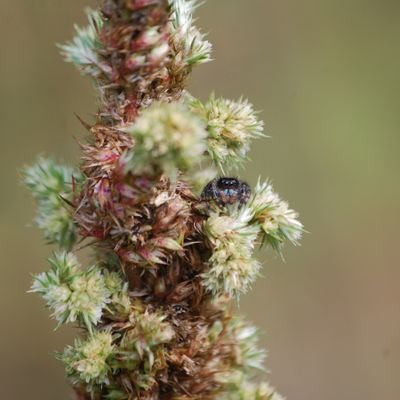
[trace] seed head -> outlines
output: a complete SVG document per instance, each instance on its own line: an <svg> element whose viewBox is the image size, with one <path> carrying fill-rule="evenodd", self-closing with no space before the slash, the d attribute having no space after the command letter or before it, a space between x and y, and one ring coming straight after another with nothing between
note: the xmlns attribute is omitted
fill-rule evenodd
<svg viewBox="0 0 400 400"><path fill-rule="evenodd" d="M135 142L134 149L127 154L131 161L129 169L153 174L157 171L162 171L171 178L177 179L178 171L189 173L194 172L206 150L205 141L207 133L201 120L181 104L166 104L156 103L142 113L134 123L125 129L132 136Z"/></svg>
<svg viewBox="0 0 400 400"><path fill-rule="evenodd" d="M211 158L222 171L226 169L238 169L247 159L247 154L250 148L251 140L263 136L263 122L258 119L252 105L246 100L241 99L237 102L221 98L215 98L215 96L211 96L210 100L204 104L197 100L193 100L191 104L193 110L201 115L206 122L208 134L208 152Z"/></svg>
<svg viewBox="0 0 400 400"><path fill-rule="evenodd" d="M215 294L220 293L226 293L232 296L236 296L247 291L258 275L260 268L260 264L257 260L253 258L253 252L259 232L259 227L250 224L249 216L242 212L237 211L228 216L215 213L211 214L204 226L204 233L208 238L213 248L213 253L209 260L210 266L209 270L203 274L203 285L211 292Z"/></svg>
<svg viewBox="0 0 400 400"><path fill-rule="evenodd" d="M275 249L279 251L286 240L288 240L294 244L298 244L304 230L302 225L298 220L298 215L294 210L290 209L287 202L281 200L278 194L274 192L271 184L267 181L263 183L259 180L254 192L253 198L250 202L249 206L253 213L255 221L260 225L262 232L262 242L270 245Z"/></svg>
<svg viewBox="0 0 400 400"><path fill-rule="evenodd" d="M101 270L96 267L89 268L88 270L84 271L74 255L70 253L56 253L49 261L52 268L48 271L37 275L34 279L31 291L38 293L43 297L49 307L53 312L52 316L61 324L78 321L83 324L91 331L94 326L101 320L103 310L110 301L111 294L106 286Z"/></svg>
<svg viewBox="0 0 400 400"><path fill-rule="evenodd" d="M111 333L107 332L97 332L91 337L87 341L83 341L79 338L75 340L75 345L67 347L63 353L57 356L65 365L67 373L72 382L76 385L83 383L88 384L90 388L100 385L109 384L109 379L108 375L112 371L108 363L114 351L113 340Z"/></svg>
<svg viewBox="0 0 400 400"><path fill-rule="evenodd" d="M79 171L75 171L71 168L63 165L57 164L50 158L39 158L35 164L30 167L26 167L23 171L24 183L30 190L37 203L38 209L36 220L37 225L43 230L45 239L50 244L58 244L60 247L68 250L71 249L77 238L77 230L72 215L71 203L73 200L73 185L82 181L82 176Z"/></svg>
<svg viewBox="0 0 400 400"><path fill-rule="evenodd" d="M205 35L200 32L194 25L193 16L193 11L198 7L198 0L169 0L172 8L170 27L171 33L171 44L173 56L173 69L176 70L188 69L193 66L211 61L211 57L212 45L205 39Z"/></svg>
<svg viewBox="0 0 400 400"><path fill-rule="evenodd" d="M83 74L87 74L97 79L102 74L102 67L98 52L102 47L101 43L98 36L99 31L103 25L103 21L100 14L97 10L87 9L86 12L89 22L88 26L82 28L76 25L75 26L76 35L71 42L69 42L64 45L60 45L61 53L64 57L65 61L73 63Z"/></svg>

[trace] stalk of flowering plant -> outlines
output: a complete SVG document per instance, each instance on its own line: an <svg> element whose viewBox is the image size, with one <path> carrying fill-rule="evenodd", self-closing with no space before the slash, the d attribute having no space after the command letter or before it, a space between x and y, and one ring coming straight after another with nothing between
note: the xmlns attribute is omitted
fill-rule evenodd
<svg viewBox="0 0 400 400"><path fill-rule="evenodd" d="M253 253L257 246L265 245L280 253L286 240L297 244L303 229L295 212L275 193L268 182L259 182L252 194L249 185L235 178L217 178L218 172L225 173L244 165L252 138L262 137L263 125L247 100L232 101L213 97L204 104L186 92L186 78L195 66L211 60L211 46L193 23L192 13L197 6L196 0L103 0L99 10L88 12L89 26L76 29L76 37L61 48L66 60L74 63L82 73L92 78L98 94L99 109L94 123L82 122L88 131L88 140L83 143L81 165L75 170L44 158L24 170L25 181L38 203L38 223L47 241L60 247L50 259L50 270L34 277L32 291L42 296L59 325L72 323L81 328L81 336L59 356L79 399L144 400L166 399L277 400L282 399L267 382L258 383L266 353L257 346L258 331L232 312L230 305L251 287L261 268ZM84 245L92 249L92 265L83 268L76 255Z"/></svg>

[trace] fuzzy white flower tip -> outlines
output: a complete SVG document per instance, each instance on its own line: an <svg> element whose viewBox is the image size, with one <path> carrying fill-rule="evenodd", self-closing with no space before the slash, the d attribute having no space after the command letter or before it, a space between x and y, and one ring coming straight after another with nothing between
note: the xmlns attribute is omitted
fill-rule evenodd
<svg viewBox="0 0 400 400"><path fill-rule="evenodd" d="M100 46L98 35L98 30L102 27L103 21L100 12L96 10L87 9L86 12L89 22L88 26L82 28L78 26L75 26L76 35L71 42L59 46L63 55L65 60L74 64L82 73L97 77L101 70L99 57L97 52Z"/></svg>
<svg viewBox="0 0 400 400"><path fill-rule="evenodd" d="M203 274L203 284L208 290L214 294L224 292L232 296L238 297L240 293L246 293L258 275L261 266L259 262L253 258L253 252L260 229L257 225L248 225L246 220L242 219L246 214L239 212L229 216L216 214L211 215L205 224L204 228L204 232L213 246L213 252L209 261L210 265L210 269Z"/></svg>
<svg viewBox="0 0 400 400"><path fill-rule="evenodd" d="M183 105L175 103L155 103L143 112L132 125L127 127L126 131L134 137L135 143L129 168L138 171L151 171L155 168L160 169L170 176L176 176L178 170L184 172L194 172L206 151L206 146L205 142L207 135L203 122Z"/></svg>
<svg viewBox="0 0 400 400"><path fill-rule="evenodd" d="M110 368L107 363L108 359L113 353L114 347L112 343L113 339L111 333L107 332L97 332L88 340L83 342L79 339L76 340L74 347L70 346L58 357L65 363L67 373L71 379L73 383L78 384L84 382L90 385L99 385L109 383L108 375Z"/></svg>
<svg viewBox="0 0 400 400"><path fill-rule="evenodd" d="M193 110L199 114L206 121L208 133L208 151L210 156L217 166L223 171L226 169L237 169L247 160L247 156L252 139L264 136L263 133L264 122L258 119L257 114L254 110L252 105L245 99L241 99L234 101L221 98L217 98L213 95L208 102L203 104L197 100L192 100L190 104Z"/></svg>
<svg viewBox="0 0 400 400"><path fill-rule="evenodd" d="M279 195L275 193L272 186L268 181L262 182L259 180L248 206L251 210L254 216L254 220L259 224L262 230L262 241L279 251L282 245L285 241L289 241L297 245L304 231L304 227L298 219L298 213L289 208L288 203L280 199Z"/></svg>
<svg viewBox="0 0 400 400"><path fill-rule="evenodd" d="M77 238L77 231L68 202L72 200L73 181L77 182L83 180L80 173L65 165L55 163L51 158L44 158L40 157L32 166L28 167L23 170L24 183L31 191L37 203L38 209L36 220L38 227L43 230L45 239L50 244L57 244L62 248L67 249L71 249Z"/></svg>
<svg viewBox="0 0 400 400"><path fill-rule="evenodd" d="M72 253L56 253L49 261L52 268L48 271L40 274L35 277L32 285L32 292L37 292L43 297L49 307L53 312L52 316L61 324L78 321L86 325L89 331L101 320L103 310L110 301L111 293L107 287L102 273L100 269L96 267L92 267L87 270L83 270L76 258Z"/></svg>
<svg viewBox="0 0 400 400"><path fill-rule="evenodd" d="M172 36L173 59L175 64L180 65L184 68L193 66L197 64L202 64L211 61L211 57L212 45L205 39L205 35L200 32L194 25L193 17L193 13L199 2L196 0L169 0L172 9L171 16L170 29Z"/></svg>

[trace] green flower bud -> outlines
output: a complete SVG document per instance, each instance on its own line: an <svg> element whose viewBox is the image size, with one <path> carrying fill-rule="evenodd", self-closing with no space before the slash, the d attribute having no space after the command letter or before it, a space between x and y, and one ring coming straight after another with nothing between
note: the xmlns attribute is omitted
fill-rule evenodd
<svg viewBox="0 0 400 400"><path fill-rule="evenodd" d="M177 103L165 104L155 103L143 112L132 125L127 127L126 131L131 134L135 141L134 149L127 155L129 160L128 164L130 169L136 173L141 172L153 173L158 171L163 172L172 179L176 179L178 171L190 173L196 170L206 150L205 141L207 134L201 120L182 105Z"/></svg>
<svg viewBox="0 0 400 400"><path fill-rule="evenodd" d="M252 105L246 100L241 99L236 102L224 99L218 99L212 96L208 102L204 104L197 100L191 100L191 108L205 119L207 125L208 137L207 143L209 155L217 166L223 171L226 169L237 169L246 161L252 139L264 136L263 133L263 122L258 119Z"/></svg>
<svg viewBox="0 0 400 400"><path fill-rule="evenodd" d="M58 165L51 159L40 158L33 166L25 168L23 172L25 185L30 189L38 205L38 211L36 219L36 223L44 232L44 237L49 244L57 244L62 248L69 250L75 242L77 237L77 230L72 215L69 203L72 199L73 179L82 180L81 174L68 167L62 165Z"/></svg>
<svg viewBox="0 0 400 400"><path fill-rule="evenodd" d="M60 46L61 52L65 59L65 61L73 63L82 73L97 77L102 69L101 61L99 60L98 51L101 47L101 44L98 37L98 31L104 23L99 12L88 8L86 12L89 22L89 26L82 28L76 25L75 24L76 35L72 41Z"/></svg>
<svg viewBox="0 0 400 400"><path fill-rule="evenodd" d="M213 252L209 261L210 265L210 269L203 274L203 285L214 294L224 292L232 296L236 296L247 291L258 275L260 267L260 263L252 257L257 238L260 230L258 226L249 224L251 215L237 211L228 216L221 216L216 213L211 215L204 226L204 232L213 246Z"/></svg>
<svg viewBox="0 0 400 400"><path fill-rule="evenodd" d="M303 226L298 220L298 214L288 206L287 202L281 200L279 196L274 192L272 186L268 181L263 183L259 181L255 189L253 197L248 206L252 211L254 215L254 220L260 225L262 233L262 242L270 245L279 252L283 244L287 240L294 244L298 244L304 230Z"/></svg>
<svg viewBox="0 0 400 400"><path fill-rule="evenodd" d="M57 356L65 365L67 374L74 385L85 383L92 387L99 385L108 384L109 380L108 376L111 369L108 363L114 351L113 340L111 333L107 332L97 332L86 341L81 341L81 339L76 339L74 346L67 347L63 353Z"/></svg>
<svg viewBox="0 0 400 400"><path fill-rule="evenodd" d="M170 27L172 38L173 60L176 68L189 68L195 65L205 63L211 61L211 55L212 47L211 43L205 40L205 35L200 32L193 24L193 12L198 5L198 0L169 0L172 9Z"/></svg>
<svg viewBox="0 0 400 400"><path fill-rule="evenodd" d="M106 285L100 269L96 267L83 271L75 256L70 253L59 253L49 260L51 267L49 271L37 275L34 279L31 291L40 294L47 303L48 307L53 311L52 316L61 324L78 321L86 326L92 332L92 326L97 324L101 319L103 310L110 301L111 294Z"/></svg>

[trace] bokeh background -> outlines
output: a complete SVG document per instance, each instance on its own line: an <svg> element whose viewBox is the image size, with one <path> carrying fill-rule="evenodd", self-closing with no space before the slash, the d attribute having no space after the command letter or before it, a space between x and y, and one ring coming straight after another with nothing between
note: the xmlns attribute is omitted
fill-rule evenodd
<svg viewBox="0 0 400 400"><path fill-rule="evenodd" d="M197 70L191 79L191 92L205 100L212 91L229 98L248 97L260 111L270 138L255 143L251 156L253 160L241 176L254 184L258 176L271 177L277 190L299 211L308 232L299 248L287 247L286 261L263 254L259 255L265 260L264 277L240 303L240 310L263 330L263 343L270 351L268 366L271 381L289 400L400 400L400 270L399 255L400 75L400 2L395 0L210 0L198 11L199 23L215 46L214 62ZM95 1L14 0L1 3L0 46L0 123L1 147L0 247L1 265L0 294L2 315L0 319L0 390L2 399L58 400L71 398L61 365L52 357L53 350L61 350L73 337L72 330L64 328L56 332L40 299L27 293L32 274L48 267L45 261L51 250L43 245L40 232L29 224L34 214L33 201L19 183L18 167L33 161L37 153L52 154L66 162L77 162L79 155L77 141L85 135L73 113L89 118L95 110L94 93L88 80L79 76L72 66L63 63L54 44L71 38L73 22L84 23L82 9Z"/></svg>

